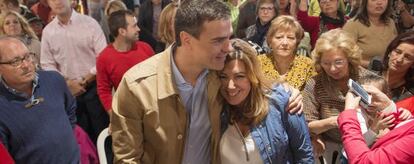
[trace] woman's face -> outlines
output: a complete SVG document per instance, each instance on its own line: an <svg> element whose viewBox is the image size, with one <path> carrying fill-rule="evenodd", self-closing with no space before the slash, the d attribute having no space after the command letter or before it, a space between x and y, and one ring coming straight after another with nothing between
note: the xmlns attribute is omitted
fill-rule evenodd
<svg viewBox="0 0 414 164"><path fill-rule="evenodd" d="M321 10L324 14L329 16L330 15L336 15L338 8L338 0L320 0L320 6Z"/></svg>
<svg viewBox="0 0 414 164"><path fill-rule="evenodd" d="M250 92L251 88L251 84L249 79L248 79L246 70L245 65L242 61L238 60L233 60L227 63L226 63L224 68L220 74L219 76L221 81L221 89L220 91L222 95L230 105L232 105L237 106L242 104L248 96Z"/></svg>
<svg viewBox="0 0 414 164"><path fill-rule="evenodd" d="M281 10L286 10L287 6L288 8L289 2L288 0L287 0L279 0L279 6Z"/></svg>
<svg viewBox="0 0 414 164"><path fill-rule="evenodd" d="M394 49L389 55L388 68L389 66L388 70L393 72L394 73L403 73L405 74L410 67L414 67L414 45L405 43L402 43Z"/></svg>
<svg viewBox="0 0 414 164"><path fill-rule="evenodd" d="M264 3L259 6L258 16L260 21L263 25L267 23L272 20L275 16L276 15L274 5L273 3Z"/></svg>
<svg viewBox="0 0 414 164"><path fill-rule="evenodd" d="M3 13L1 14L8 12L9 10L8 5L2 0L0 0L0 13Z"/></svg>
<svg viewBox="0 0 414 164"><path fill-rule="evenodd" d="M338 81L347 80L349 79L349 63L347 58L343 51L338 49L332 49L334 50L327 51L322 54L320 64L323 69L328 76Z"/></svg>
<svg viewBox="0 0 414 164"><path fill-rule="evenodd" d="M387 7L388 0L367 0L367 7L368 15L371 16L381 16L385 11Z"/></svg>
<svg viewBox="0 0 414 164"><path fill-rule="evenodd" d="M22 28L20 23L18 19L15 15L9 15L5 17L5 20L3 25L3 29L6 35L13 36L21 35L22 31Z"/></svg>
<svg viewBox="0 0 414 164"><path fill-rule="evenodd" d="M286 57L289 56L294 55L296 49L297 43L297 39L295 33L291 30L279 30L277 31L276 31L270 41L270 47L272 48L273 54L280 56Z"/></svg>

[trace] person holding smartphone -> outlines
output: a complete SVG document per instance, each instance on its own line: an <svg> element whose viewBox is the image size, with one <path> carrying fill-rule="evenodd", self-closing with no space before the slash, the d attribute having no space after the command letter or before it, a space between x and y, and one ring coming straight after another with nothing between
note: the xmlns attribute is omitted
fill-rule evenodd
<svg viewBox="0 0 414 164"><path fill-rule="evenodd" d="M414 122L412 118L399 124L392 130L377 140L370 149L365 143L363 138L357 117L357 111L359 107L360 98L349 92L346 95L344 111L338 116L338 123L342 138L344 148L348 156L349 163L393 163L406 164L414 162L414 149L412 149L412 144L414 141ZM365 88L367 92L371 94L372 98L372 105L381 110L386 108L393 103L387 96L377 88L373 86L366 86Z"/></svg>

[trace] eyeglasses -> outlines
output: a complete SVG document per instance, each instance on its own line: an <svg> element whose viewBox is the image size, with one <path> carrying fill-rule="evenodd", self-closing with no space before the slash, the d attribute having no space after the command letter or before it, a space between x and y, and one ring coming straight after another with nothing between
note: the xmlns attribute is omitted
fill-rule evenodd
<svg viewBox="0 0 414 164"><path fill-rule="evenodd" d="M23 57L19 57L7 62L0 62L0 64L7 64L17 68L18 67L20 67L23 63L24 62L29 62L33 61L35 54L32 52L28 52L30 53L26 53Z"/></svg>
<svg viewBox="0 0 414 164"><path fill-rule="evenodd" d="M322 62L321 65L322 67L329 68L333 65L335 68L341 68L345 66L346 62L346 60L342 59L338 59L340 60L336 60L332 63L326 63Z"/></svg>
<svg viewBox="0 0 414 164"><path fill-rule="evenodd" d="M329 2L333 2L335 0L320 0L319 3L321 4L325 4Z"/></svg>
<svg viewBox="0 0 414 164"><path fill-rule="evenodd" d="M274 9L274 7L261 7L260 6L259 11L263 12L267 11L267 12L275 10Z"/></svg>

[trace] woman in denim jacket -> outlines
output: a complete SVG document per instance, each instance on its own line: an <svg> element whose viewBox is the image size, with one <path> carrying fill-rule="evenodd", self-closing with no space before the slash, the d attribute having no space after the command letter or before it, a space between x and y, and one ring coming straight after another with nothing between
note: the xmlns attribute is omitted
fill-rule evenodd
<svg viewBox="0 0 414 164"><path fill-rule="evenodd" d="M222 96L227 102L221 116L222 137L220 143L220 155L222 163L284 163L314 163L312 149L308 129L303 116L296 114L291 115L285 111L290 94L283 86L279 84L271 85L265 82L258 62L256 58L256 51L249 46L246 42L236 39L233 44L235 51L229 54L226 58L224 69L219 74L222 86L220 91Z"/></svg>

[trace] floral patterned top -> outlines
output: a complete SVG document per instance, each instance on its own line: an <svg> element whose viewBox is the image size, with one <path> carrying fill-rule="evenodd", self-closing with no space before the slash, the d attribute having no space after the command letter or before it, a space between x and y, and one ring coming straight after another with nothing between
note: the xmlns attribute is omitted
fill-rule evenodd
<svg viewBox="0 0 414 164"><path fill-rule="evenodd" d="M306 56L302 56L298 55L299 56L296 56L292 63L291 62L290 68L286 75L282 80L287 82L290 85L302 91L307 80L308 80L312 77L317 74L312 60ZM270 80L280 80L279 78L281 77L276 68L274 65L274 60L272 55L271 54L268 54L264 55L259 55L257 59L261 62L261 66L265 77Z"/></svg>

